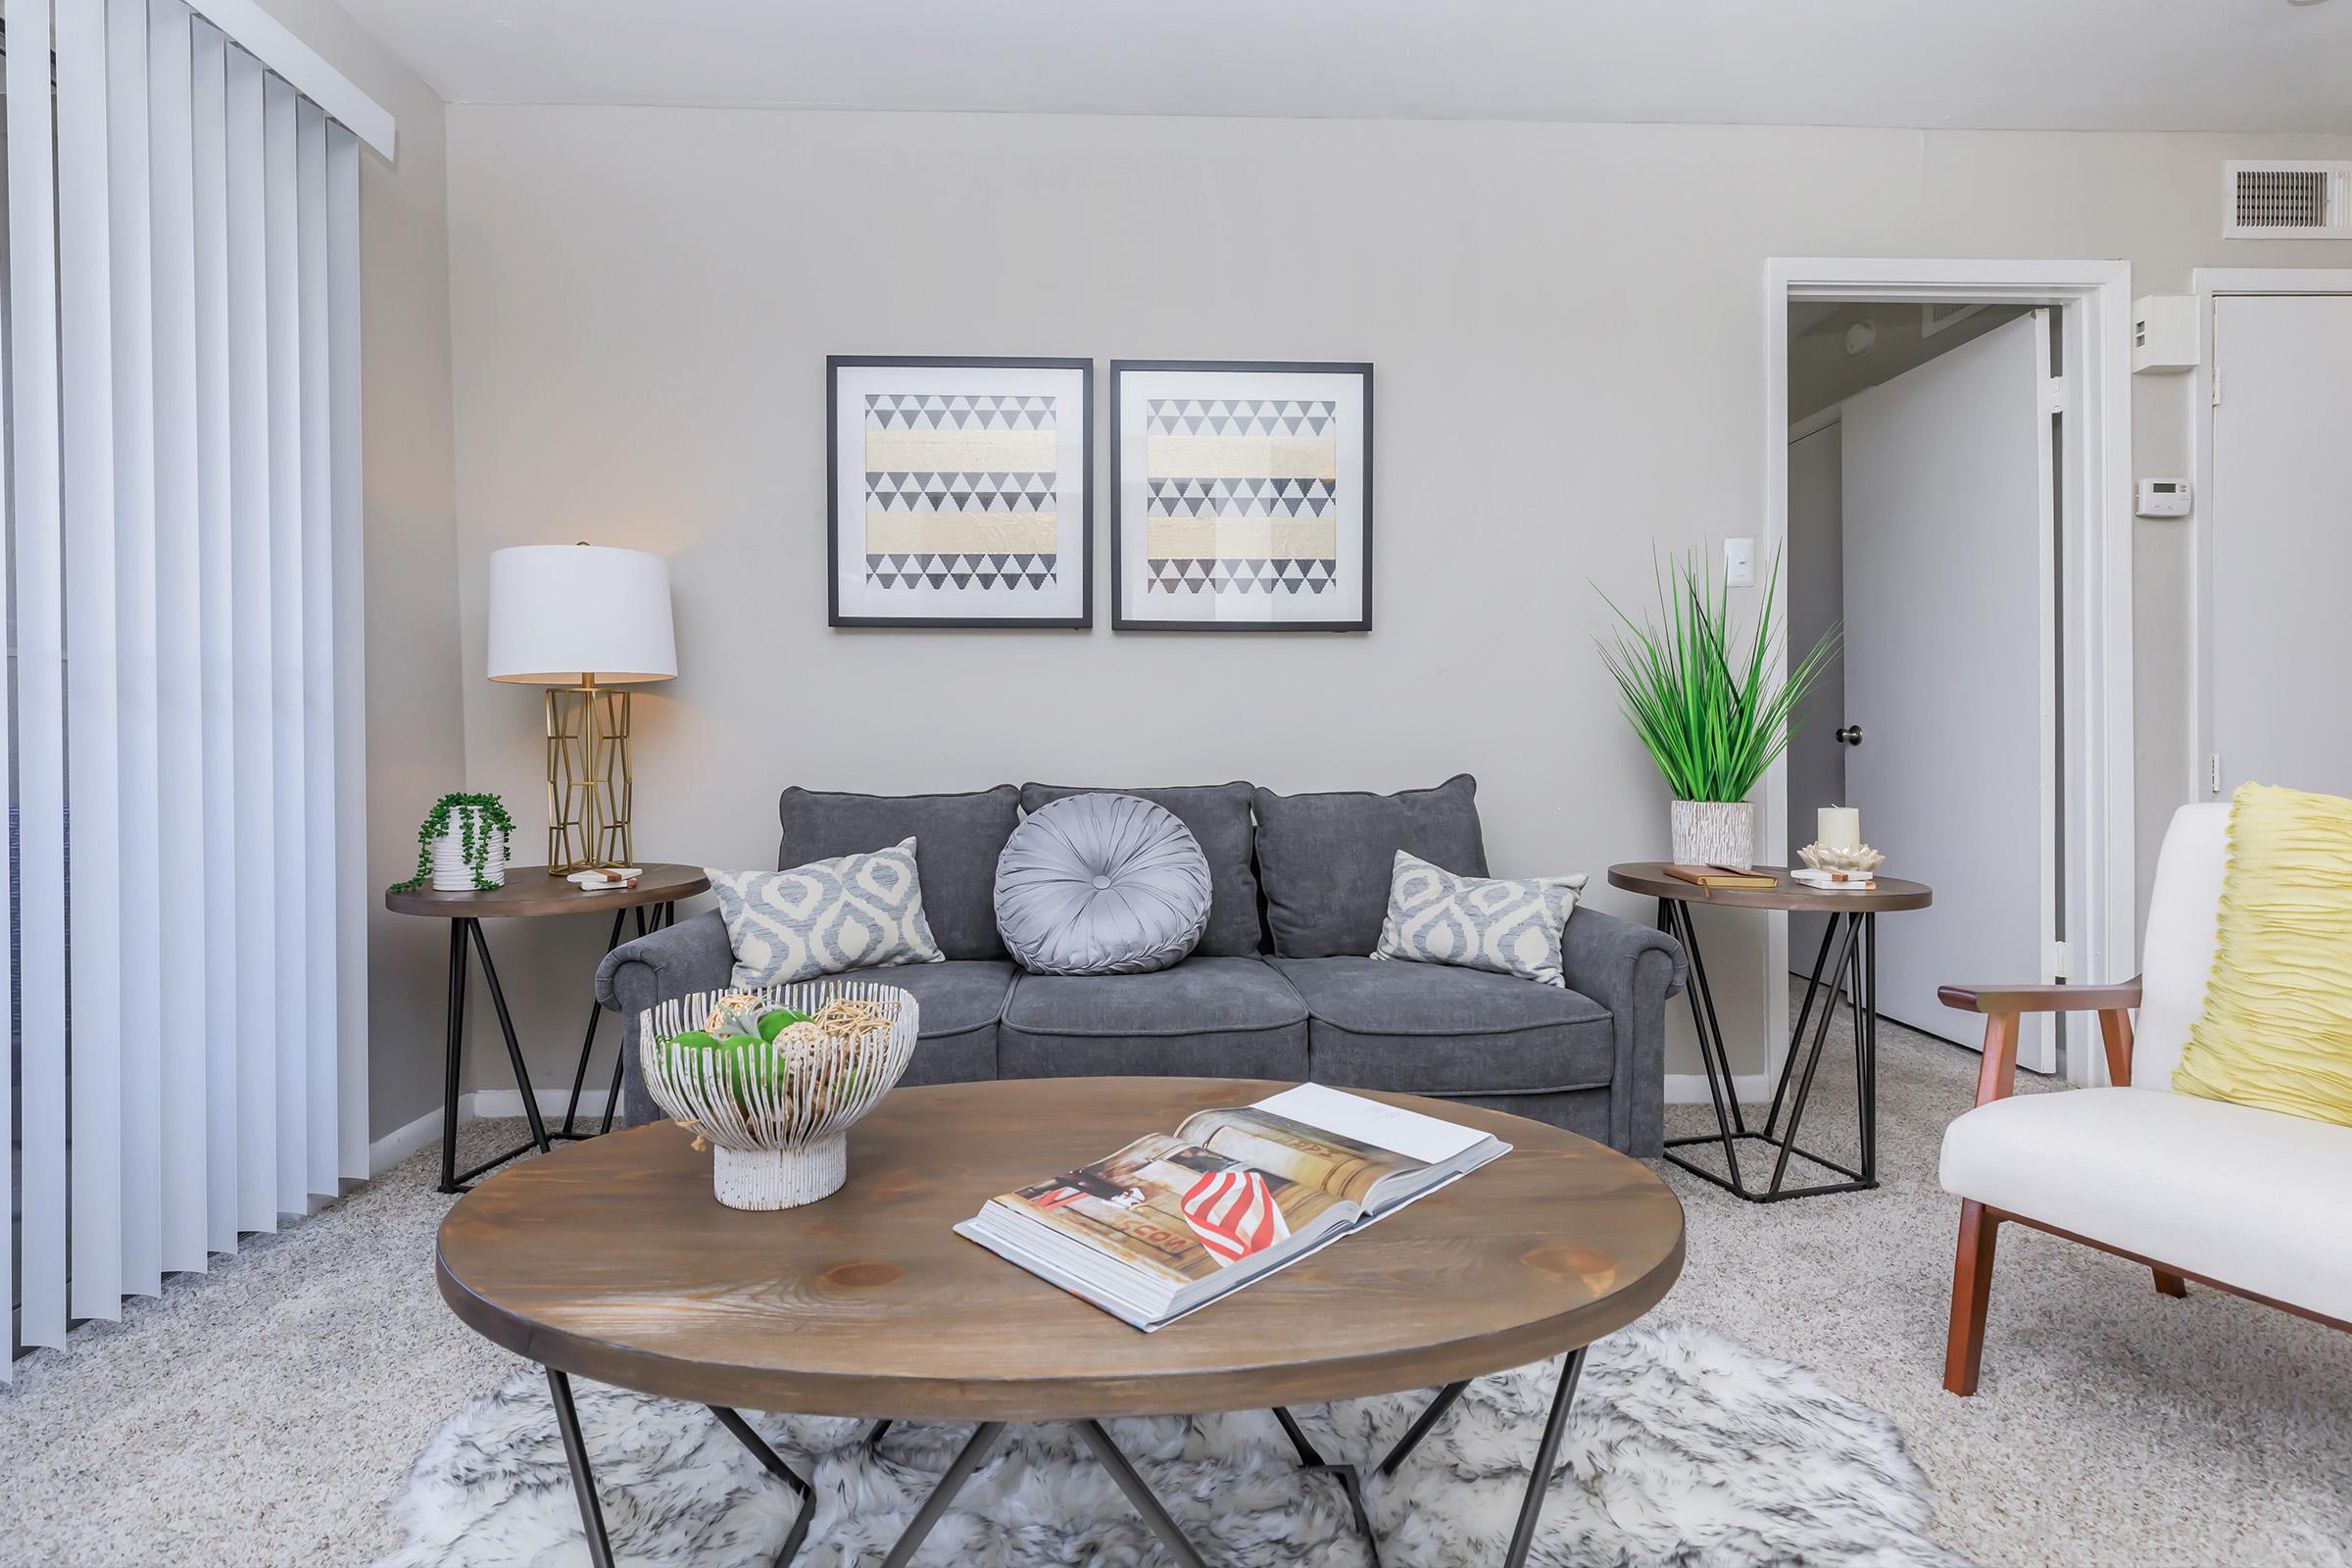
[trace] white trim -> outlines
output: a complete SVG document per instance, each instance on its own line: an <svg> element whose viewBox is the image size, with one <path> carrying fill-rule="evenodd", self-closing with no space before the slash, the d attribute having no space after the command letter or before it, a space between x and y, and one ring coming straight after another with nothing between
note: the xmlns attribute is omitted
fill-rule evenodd
<svg viewBox="0 0 2352 1568"><path fill-rule="evenodd" d="M256 0L191 0L191 9L206 18L240 46L388 161L395 159L396 123L393 116L274 18Z"/></svg>
<svg viewBox="0 0 2352 1568"><path fill-rule="evenodd" d="M2211 575L2214 420L2213 379L2218 368L2220 346L2215 328L2214 302L2217 296L2352 295L2352 269L2195 269L2190 275L2204 350L2189 378L2192 442L2188 627L2188 732L2191 738L2184 802L2215 800L2207 767L2216 743L2211 685Z"/></svg>
<svg viewBox="0 0 2352 1568"><path fill-rule="evenodd" d="M374 1179L417 1152L439 1142L442 1114L438 1106L370 1143L368 1153L368 1178ZM524 1114L518 1090L476 1090L460 1096L458 1120L460 1127L483 1119L520 1119ZM583 1090L575 1126L603 1118L608 1097L606 1090ZM542 1117L552 1122L561 1120L568 1101L567 1090L543 1089L536 1091ZM1692 1074L1691 1081L1700 1087L1700 1098L1704 1099L1704 1078Z"/></svg>
<svg viewBox="0 0 2352 1568"><path fill-rule="evenodd" d="M1708 1077L1703 1073L1669 1073L1664 1076L1664 1102L1669 1104L1710 1104L1712 1100ZM1733 1080L1736 1098L1743 1103L1760 1102L1770 1097L1773 1081L1771 1074L1735 1074Z"/></svg>
<svg viewBox="0 0 2352 1568"><path fill-rule="evenodd" d="M2070 881L2068 928L2082 964L2077 980L2102 980L2131 974L2136 946L2136 858L2133 782L2130 376L2131 270L2128 262L1850 258L1768 258L1764 266L1765 545L1778 555L1787 533L1788 305L1798 300L1997 303L2061 307L2065 371L2077 397L2065 425L2070 582L2090 592L2070 598L2066 631L2067 777L2073 782L2065 837L2082 874ZM1770 1069L1776 1073L1787 1053L1788 1003L1786 986L1772 983L1788 970L1786 916L1770 918L1764 972ZM1766 773L1761 859L1778 864L1787 855L1785 759ZM2078 1084L2097 1081L2100 1052L2070 1050L2066 1074Z"/></svg>
<svg viewBox="0 0 2352 1568"><path fill-rule="evenodd" d="M1788 435L1790 444L1828 428L1841 423L1842 402L1834 404L1789 425Z"/></svg>
<svg viewBox="0 0 2352 1568"><path fill-rule="evenodd" d="M368 1147L368 1169L370 1180L379 1176L416 1152L436 1143L440 1135L441 1110L437 1107L374 1141ZM461 1123L467 1119L467 1097L461 1097Z"/></svg>

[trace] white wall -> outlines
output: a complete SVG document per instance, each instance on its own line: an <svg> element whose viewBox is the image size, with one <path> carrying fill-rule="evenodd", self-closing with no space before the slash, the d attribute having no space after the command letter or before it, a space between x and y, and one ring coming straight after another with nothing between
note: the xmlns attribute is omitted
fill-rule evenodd
<svg viewBox="0 0 2352 1568"><path fill-rule="evenodd" d="M1660 553L1757 531L1762 470L1762 259L1771 255L2127 257L2138 291L2184 289L2192 265L2352 262L2352 248L2223 242L2217 172L2226 157L2352 157L2347 139L463 106L449 110L450 231L466 777L542 820L536 695L482 681L482 558L500 544L595 539L672 557L682 678L638 699L640 855L743 865L771 864L780 784L912 791L1054 777L1157 784L1247 777L1283 790L1410 786L1476 771L1494 867L1519 874L1588 870L1663 852L1666 795L1621 722L1590 640L1604 614L1590 582L1640 600ZM827 352L1373 360L1379 368L1378 630L1367 636L1112 635L1102 564L1093 633L846 633L825 629L822 361ZM2151 524L2138 537L2141 836L2151 848L2183 776L2182 535ZM544 1082L563 1082L602 921L492 931ZM1736 912L1701 919L1729 1016L1761 1020L1761 928ZM2134 425L2141 469L2185 470L2185 405L2140 398ZM440 784L418 776L414 801L377 803L405 821ZM1762 1069L1761 1038L1736 1030L1741 1071ZM1603 889L1594 902L1643 919L1649 910ZM1678 1018L1675 1072L1697 1068Z"/></svg>
<svg viewBox="0 0 2352 1568"><path fill-rule="evenodd" d="M448 189L443 107L438 97L329 0L266 0L270 14L397 118L397 162L361 147L363 403L365 500L368 902L369 906L370 1137L379 1137L429 1111L440 1099L445 927L384 911L379 891L415 869L415 830L427 802L464 780L465 744L460 708L450 396Z"/></svg>

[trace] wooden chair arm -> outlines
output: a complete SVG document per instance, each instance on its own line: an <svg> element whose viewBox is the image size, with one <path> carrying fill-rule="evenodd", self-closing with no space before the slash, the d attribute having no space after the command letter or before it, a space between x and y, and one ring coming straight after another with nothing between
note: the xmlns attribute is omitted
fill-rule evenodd
<svg viewBox="0 0 2352 1568"><path fill-rule="evenodd" d="M2020 1018L2026 1012L2096 1011L2099 1018L2110 1085L2130 1085L2132 1072L2132 1031L2130 1010L2140 1005L2142 990L2140 977L2128 982L2104 986L2054 984L1998 987L1940 986L1938 996L1945 1005L1987 1015L1977 1102L1979 1105L2009 1096L2014 1090Z"/></svg>
<svg viewBox="0 0 2352 1568"><path fill-rule="evenodd" d="M2142 982L2136 977L2121 984L2098 986L2056 984L2002 986L1941 986L1937 997L1948 1007L1984 1013L2090 1011L2140 1006Z"/></svg>

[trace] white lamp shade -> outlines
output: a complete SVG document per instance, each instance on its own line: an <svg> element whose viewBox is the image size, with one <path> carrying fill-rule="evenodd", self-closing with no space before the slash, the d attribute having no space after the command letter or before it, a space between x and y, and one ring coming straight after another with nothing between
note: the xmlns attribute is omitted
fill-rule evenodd
<svg viewBox="0 0 2352 1568"><path fill-rule="evenodd" d="M675 678L676 664L667 566L663 557L630 549L573 545L514 547L494 551L489 559L488 673L490 679L514 683L569 686L590 675L599 683L635 682Z"/></svg>

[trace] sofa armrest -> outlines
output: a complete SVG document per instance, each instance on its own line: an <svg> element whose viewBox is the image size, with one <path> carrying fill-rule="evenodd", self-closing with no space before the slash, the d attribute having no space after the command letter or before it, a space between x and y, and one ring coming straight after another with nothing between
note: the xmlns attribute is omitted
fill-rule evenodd
<svg viewBox="0 0 2352 1568"><path fill-rule="evenodd" d="M1612 1144L1639 1156L1656 1156L1663 1145L1664 1004L1687 984L1687 959L1681 945L1663 932L1579 905L1571 913L1563 931L1562 963L1565 985L1608 1008L1614 1019L1615 1059L1610 1108Z"/></svg>
<svg viewBox="0 0 2352 1568"><path fill-rule="evenodd" d="M725 990L732 979L734 958L723 917L712 908L617 947L605 956L596 975L597 998L604 1007L620 1014L624 1095L617 1123L634 1126L660 1119L660 1112L645 1091L639 1063L638 1024L642 1011L660 1003L697 993Z"/></svg>

